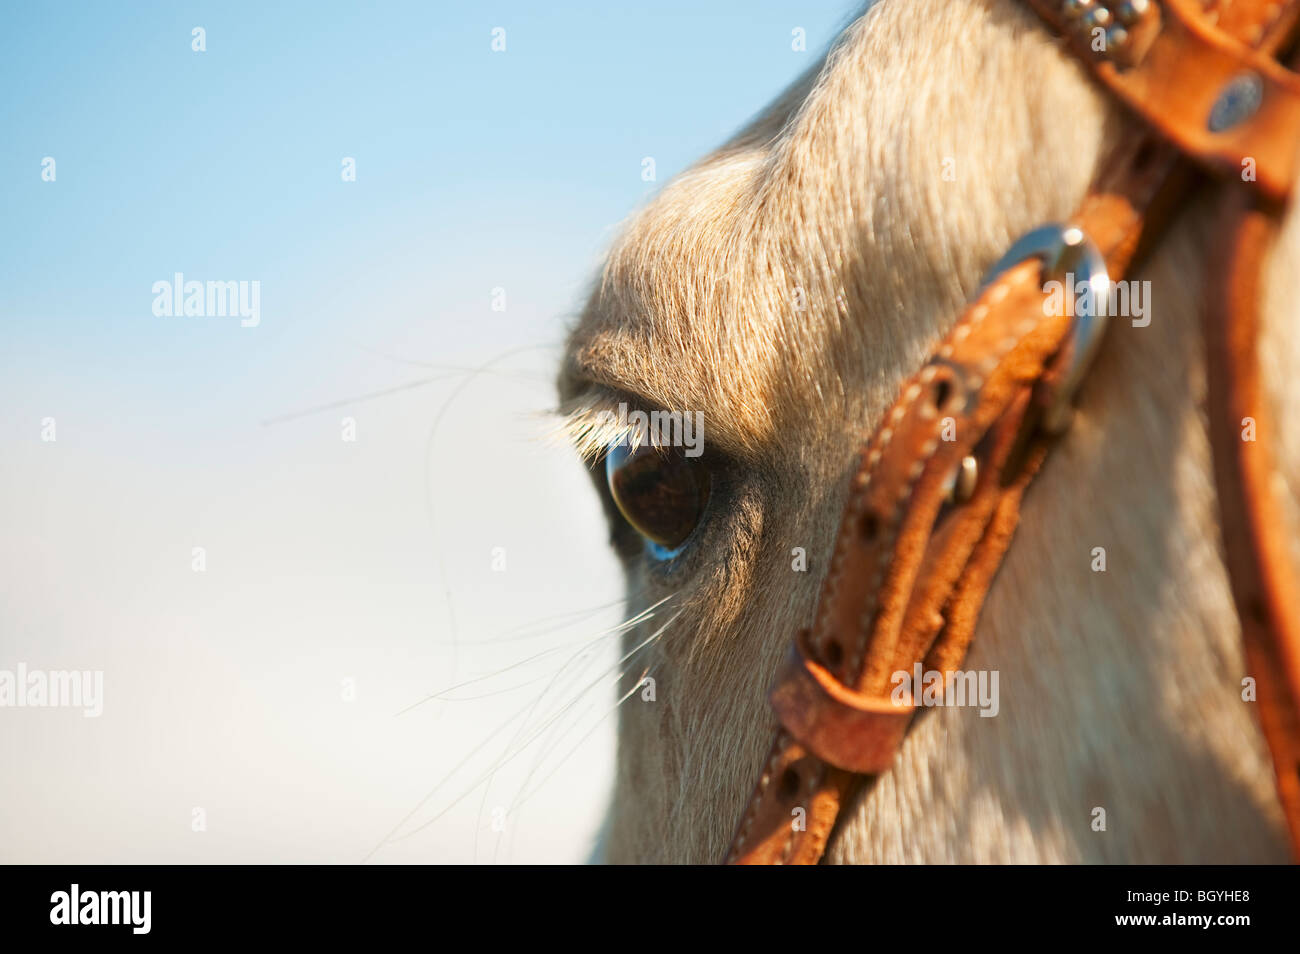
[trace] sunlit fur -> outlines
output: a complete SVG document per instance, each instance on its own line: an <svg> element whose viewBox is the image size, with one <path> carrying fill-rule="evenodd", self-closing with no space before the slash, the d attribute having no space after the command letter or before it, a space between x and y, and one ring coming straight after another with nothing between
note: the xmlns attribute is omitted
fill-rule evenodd
<svg viewBox="0 0 1300 954"><path fill-rule="evenodd" d="M705 411L705 456L728 462L711 510L684 558L668 569L626 557L633 610L673 590L680 618L651 649L657 701L630 700L621 710L617 774L602 855L612 862L711 862L721 860L775 729L764 694L790 636L810 619L860 439L960 312L984 271L1023 230L1071 215L1109 147L1133 128L1034 16L1011 0L880 0L844 32L829 55L736 138L677 178L623 228L571 338L560 385L571 433L589 454L600 450L594 412L632 398L642 407ZM1205 381L1197 312L1213 230L1208 187L1176 220L1159 250L1136 277L1153 282L1152 323L1140 329L1119 318L1083 394L1076 424L1029 492L1017 538L987 603L967 668L1000 670L1001 714L985 720L973 709L938 709L919 721L892 768L852 810L828 854L836 862L1282 861L1285 842L1265 747L1241 692L1243 664L1219 543L1203 403ZM1291 217L1284 260L1272 269L1271 376L1300 398L1300 325L1295 321L1300 229ZM1290 475L1300 454L1300 428L1283 445ZM791 570L794 547L807 549L807 573ZM1107 571L1093 572L1093 547L1106 548ZM1106 831L1094 831L1094 808L1105 809Z"/></svg>

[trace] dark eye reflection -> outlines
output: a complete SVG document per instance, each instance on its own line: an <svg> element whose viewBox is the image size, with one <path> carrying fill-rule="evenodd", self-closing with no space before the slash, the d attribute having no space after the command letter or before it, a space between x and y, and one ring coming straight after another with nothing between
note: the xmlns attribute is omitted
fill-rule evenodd
<svg viewBox="0 0 1300 954"><path fill-rule="evenodd" d="M652 552L661 558L669 556L686 541L700 520L709 496L711 481L710 474L701 457L687 457L681 448L642 446L633 451L624 443L610 448L606 456L607 483L613 500L628 524L649 542Z"/></svg>

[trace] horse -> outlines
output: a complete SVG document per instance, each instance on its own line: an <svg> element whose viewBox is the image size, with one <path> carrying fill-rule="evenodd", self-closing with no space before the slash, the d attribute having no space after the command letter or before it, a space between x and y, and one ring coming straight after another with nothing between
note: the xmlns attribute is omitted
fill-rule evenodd
<svg viewBox="0 0 1300 954"><path fill-rule="evenodd" d="M591 469L627 579L629 610L644 617L626 632L615 780L597 861L701 864L722 861L776 728L766 693L792 635L812 616L861 442L972 298L983 274L1017 236L1044 222L1068 220L1109 154L1140 122L1106 94L1052 32L1018 0L878 0L861 11L821 59L735 136L672 180L622 227L568 336L557 383L566 432ZM916 721L889 768L849 805L825 853L830 863L1093 863L1278 862L1288 857L1268 749L1241 686L1246 670L1221 542L1205 406L1206 352L1196 326L1215 229L1216 184L1205 182L1179 210L1163 239L1131 277L1151 291L1143 320L1115 322L1078 397L1076 418L1025 497L1017 534L986 600L966 666L999 674L1000 706L992 719L969 707L937 707ZM1300 400L1300 221L1288 213L1268 267L1260 343L1266 396L1278 413ZM703 454L633 474L628 483L661 481L668 494L629 518L609 455L629 438L625 409L703 414ZM1290 428L1275 447L1290 537L1300 547L1300 429Z"/></svg>

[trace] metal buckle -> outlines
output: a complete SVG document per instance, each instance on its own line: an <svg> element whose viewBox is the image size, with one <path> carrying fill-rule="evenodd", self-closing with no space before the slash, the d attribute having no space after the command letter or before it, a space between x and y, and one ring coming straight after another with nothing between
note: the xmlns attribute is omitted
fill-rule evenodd
<svg viewBox="0 0 1300 954"><path fill-rule="evenodd" d="M981 284L981 291L1007 270L1034 256L1042 260L1042 281L1064 281L1073 274L1075 291L1086 283L1091 289L1085 300L1086 307L1080 309L1077 297L1067 296L1073 314L1067 342L1061 351L1069 363L1041 421L1041 426L1050 433L1059 434L1069 426L1073 399L1097 351L1107 323L1111 283L1104 257L1080 227L1051 222L1036 228L1019 237L986 275ZM1077 274L1081 267L1085 277L1081 283Z"/></svg>

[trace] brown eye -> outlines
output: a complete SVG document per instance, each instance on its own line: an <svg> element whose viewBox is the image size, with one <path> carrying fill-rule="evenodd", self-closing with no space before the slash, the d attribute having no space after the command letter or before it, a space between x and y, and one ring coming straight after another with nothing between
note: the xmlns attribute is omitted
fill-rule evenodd
<svg viewBox="0 0 1300 954"><path fill-rule="evenodd" d="M671 551L685 542L699 521L709 495L710 475L699 457L687 457L680 447L661 448L643 446L631 451L626 443L611 447L606 457L606 476L611 496L627 522L656 548Z"/></svg>

